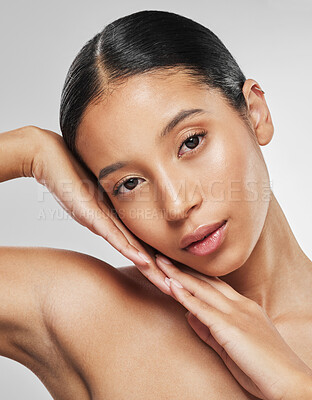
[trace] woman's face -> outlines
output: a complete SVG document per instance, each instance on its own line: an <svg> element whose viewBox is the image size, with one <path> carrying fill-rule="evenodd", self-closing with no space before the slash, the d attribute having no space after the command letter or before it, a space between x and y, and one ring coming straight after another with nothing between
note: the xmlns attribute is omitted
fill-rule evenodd
<svg viewBox="0 0 312 400"><path fill-rule="evenodd" d="M123 222L136 236L165 255L207 275L222 276L238 268L247 260L259 237L267 214L269 195L269 176L255 135L238 114L230 107L217 91L199 86L182 72L168 76L159 72L133 76L113 90L105 100L89 107L78 129L76 145L81 157L98 178L101 172L100 182ZM180 243L183 236L194 231L198 226L214 224L226 220L224 239L220 247L207 255L195 255L181 248ZM187 111L178 123L171 123L182 111ZM163 132L170 121L169 129Z"/></svg>

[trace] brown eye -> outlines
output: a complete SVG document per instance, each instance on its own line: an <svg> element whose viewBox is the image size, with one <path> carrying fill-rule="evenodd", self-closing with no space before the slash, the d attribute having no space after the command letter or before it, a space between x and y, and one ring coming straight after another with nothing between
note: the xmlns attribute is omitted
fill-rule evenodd
<svg viewBox="0 0 312 400"><path fill-rule="evenodd" d="M143 182L143 179L134 177L131 178L127 179L126 179L121 182L117 187L117 188L113 190L113 195L116 196L119 194L126 194L134 189L135 189L141 179Z"/></svg>
<svg viewBox="0 0 312 400"><path fill-rule="evenodd" d="M138 178L131 178L124 183L124 187L129 190L131 190L135 188L138 182Z"/></svg>
<svg viewBox="0 0 312 400"><path fill-rule="evenodd" d="M204 138L207 134L207 131L201 131L195 134L191 134L184 140L180 146L178 155L179 157L184 153L188 152L193 153L192 149L196 149L194 153L198 150L196 148L200 145ZM113 196L123 195L125 196L132 191L137 187L140 181L144 181L145 179L134 177L122 180L113 190L112 193ZM185 145L186 149L182 154L180 152Z"/></svg>
<svg viewBox="0 0 312 400"><path fill-rule="evenodd" d="M195 136L190 138L184 142L187 147L191 149L195 148L199 143L199 138Z"/></svg>
<svg viewBox="0 0 312 400"><path fill-rule="evenodd" d="M188 138L186 138L180 147L178 155L180 156L185 153L189 152L197 147L199 147L198 146L206 135L206 132L200 132L202 133L190 135ZM182 153L181 155L181 150L185 150ZM186 149L182 149L184 148L184 145Z"/></svg>

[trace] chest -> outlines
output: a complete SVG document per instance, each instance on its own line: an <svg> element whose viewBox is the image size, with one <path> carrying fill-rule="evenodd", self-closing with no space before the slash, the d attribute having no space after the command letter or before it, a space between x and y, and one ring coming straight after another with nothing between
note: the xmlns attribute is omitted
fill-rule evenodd
<svg viewBox="0 0 312 400"><path fill-rule="evenodd" d="M101 400L105 398L112 400L119 400L123 399L132 400L199 400L220 399L239 400L254 399L237 382L218 355L202 341L198 337L184 319L174 324L174 317L170 321L166 321L167 325L159 318L153 325L146 317L146 321L133 321L121 335L115 335L110 341L110 352L103 352L98 348L98 356L93 363L93 376L89 379L94 395L93 400Z"/></svg>
<svg viewBox="0 0 312 400"><path fill-rule="evenodd" d="M80 396L56 397L56 400L65 400L75 398L83 400L125 400L218 400L252 400L256 399L241 387L216 353L196 335L183 316L186 309L174 301L160 298L154 303L149 303L146 298L135 304L125 303L123 309L106 316L104 324L110 328L104 333L100 331L94 332L94 328L90 327L88 351L82 349L86 354L86 360L82 368L81 379L84 383ZM312 355L310 350L312 343L312 318L285 320L275 325L284 339L289 345L308 366L312 369ZM72 379L72 374L66 374L66 367L64 369L62 382L74 390L79 390L80 381Z"/></svg>
<svg viewBox="0 0 312 400"><path fill-rule="evenodd" d="M91 386L94 400L101 400L105 398L112 400L138 400L143 399L156 400L187 400L191 398L195 400L224 399L250 400L255 398L244 390L237 382L218 355L196 335L180 313L181 308L177 308L176 315L167 320L165 315L152 315L127 321L123 328L109 339L109 351L99 348L92 364L92 375L88 380ZM307 365L312 369L312 319L302 317L300 321L287 321L277 327L284 339Z"/></svg>

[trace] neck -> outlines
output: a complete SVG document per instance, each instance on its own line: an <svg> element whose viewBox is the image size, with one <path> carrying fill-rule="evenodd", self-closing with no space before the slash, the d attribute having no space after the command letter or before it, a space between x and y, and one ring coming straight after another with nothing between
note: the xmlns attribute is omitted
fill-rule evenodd
<svg viewBox="0 0 312 400"><path fill-rule="evenodd" d="M241 294L255 301L264 308L271 318L276 318L282 314L289 312L290 308L295 310L298 303L302 304L302 297L305 293L305 290L311 290L310 274L312 263L304 253L300 247L278 202L272 192L272 194L264 226L258 241L247 261L238 269L220 278L226 282Z"/></svg>

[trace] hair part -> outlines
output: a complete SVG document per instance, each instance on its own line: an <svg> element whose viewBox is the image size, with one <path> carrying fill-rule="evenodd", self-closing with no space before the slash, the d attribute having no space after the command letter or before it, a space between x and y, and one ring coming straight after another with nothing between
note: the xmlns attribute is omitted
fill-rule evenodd
<svg viewBox="0 0 312 400"><path fill-rule="evenodd" d="M250 126L245 99L242 90L246 78L234 58L219 38L208 28L188 18L171 12L154 10L144 10L119 18L105 27L84 45L77 55L71 65L67 74L61 96L60 111L60 128L66 145L76 157L85 165L77 151L75 143L78 127L88 107L101 101L116 87L124 82L129 77L139 74L157 72L163 72L168 75L182 70L195 82L206 87L216 89L232 108L236 110L248 126Z"/></svg>

